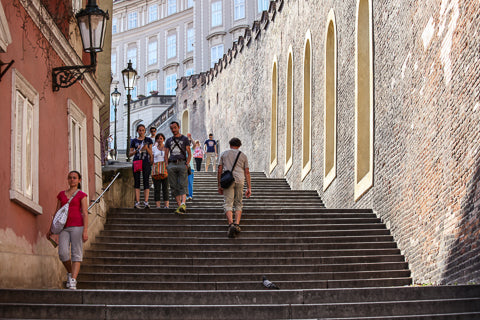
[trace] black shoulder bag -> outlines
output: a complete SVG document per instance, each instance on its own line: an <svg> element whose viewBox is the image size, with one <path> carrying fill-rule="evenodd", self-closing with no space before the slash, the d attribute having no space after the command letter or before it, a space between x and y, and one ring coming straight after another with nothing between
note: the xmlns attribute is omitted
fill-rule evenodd
<svg viewBox="0 0 480 320"><path fill-rule="evenodd" d="M233 175L233 171L235 167L239 157L241 153L241 151L239 151L235 161L231 170L226 170L221 174L220 185L223 189L225 189L229 187L233 184L235 180Z"/></svg>
<svg viewBox="0 0 480 320"><path fill-rule="evenodd" d="M185 162L187 159L186 152L180 147L176 139L174 138L176 137L172 137L173 140L175 144L179 149L184 156L185 158ZM187 166L187 174L190 175L192 174L191 167L190 169L190 164L187 164L188 168Z"/></svg>

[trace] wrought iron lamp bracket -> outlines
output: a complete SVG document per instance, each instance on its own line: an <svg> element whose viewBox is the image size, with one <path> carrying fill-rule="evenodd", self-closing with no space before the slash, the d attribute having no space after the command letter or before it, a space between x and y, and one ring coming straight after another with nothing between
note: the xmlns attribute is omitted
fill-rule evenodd
<svg viewBox="0 0 480 320"><path fill-rule="evenodd" d="M61 88L67 88L71 86L79 80L83 80L85 72L95 72L96 68L96 65L89 65L87 66L68 66L53 68L52 71L52 88L54 92L59 90Z"/></svg>
<svg viewBox="0 0 480 320"><path fill-rule="evenodd" d="M9 61L11 62L5 63L0 60L0 81L3 76L12 65L14 62L14 60ZM3 69L5 70L1 70L3 66L7 66Z"/></svg>

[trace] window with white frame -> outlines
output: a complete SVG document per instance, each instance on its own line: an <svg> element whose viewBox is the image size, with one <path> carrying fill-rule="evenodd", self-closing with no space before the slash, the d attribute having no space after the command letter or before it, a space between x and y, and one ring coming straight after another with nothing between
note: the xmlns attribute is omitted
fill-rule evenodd
<svg viewBox="0 0 480 320"><path fill-rule="evenodd" d="M223 57L224 51L224 46L225 45L221 44L211 48L211 67L213 67L218 60Z"/></svg>
<svg viewBox="0 0 480 320"><path fill-rule="evenodd" d="M258 0L258 12L262 12L263 11L268 10L269 6L269 4L270 0Z"/></svg>
<svg viewBox="0 0 480 320"><path fill-rule="evenodd" d="M137 12L132 12L128 14L128 29L132 29L137 27Z"/></svg>
<svg viewBox="0 0 480 320"><path fill-rule="evenodd" d="M187 8L189 8L193 7L194 3L194 0L188 0L187 4Z"/></svg>
<svg viewBox="0 0 480 320"><path fill-rule="evenodd" d="M167 59L172 58L176 56L176 36L175 34L173 35L168 36L167 41Z"/></svg>
<svg viewBox="0 0 480 320"><path fill-rule="evenodd" d="M186 68L185 76L189 76L193 74L194 74L194 69L192 68L188 68L187 70Z"/></svg>
<svg viewBox="0 0 480 320"><path fill-rule="evenodd" d="M168 75L165 80L165 94L168 95L175 95L177 74L173 74L172 75Z"/></svg>
<svg viewBox="0 0 480 320"><path fill-rule="evenodd" d="M154 21L158 20L158 5L156 4L152 5L148 8L148 21L149 23Z"/></svg>
<svg viewBox="0 0 480 320"><path fill-rule="evenodd" d="M187 31L187 52L190 52L194 50L194 30L193 28L189 28Z"/></svg>
<svg viewBox="0 0 480 320"><path fill-rule="evenodd" d="M77 107L73 101L69 99L68 102L68 118L69 164L69 171L75 170L82 174L82 190L88 194L88 172L87 139L87 119L85 114Z"/></svg>
<svg viewBox="0 0 480 320"><path fill-rule="evenodd" d="M111 71L113 75L115 75L117 71L116 69L117 63L117 56L116 52L112 52L111 57Z"/></svg>
<svg viewBox="0 0 480 320"><path fill-rule="evenodd" d="M117 26L118 20L117 18L113 18L112 21L112 34L116 34L117 32Z"/></svg>
<svg viewBox="0 0 480 320"><path fill-rule="evenodd" d="M157 42L158 41L154 40L148 43L148 63L149 65L156 64L157 62Z"/></svg>
<svg viewBox="0 0 480 320"><path fill-rule="evenodd" d="M235 0L234 3L234 20L237 20L245 18L245 0Z"/></svg>
<svg viewBox="0 0 480 320"><path fill-rule="evenodd" d="M127 62L130 61L132 62L132 68L135 69L136 69L137 61L137 51L136 47L132 47L127 50Z"/></svg>
<svg viewBox="0 0 480 320"><path fill-rule="evenodd" d="M217 2L213 2L211 5L212 24L211 25L212 27L219 26L222 24L222 2L220 1L215 1Z"/></svg>
<svg viewBox="0 0 480 320"><path fill-rule="evenodd" d="M153 79L155 80L148 81L147 84L147 95L150 95L153 91L157 91L157 79Z"/></svg>
<svg viewBox="0 0 480 320"><path fill-rule="evenodd" d="M177 0L168 0L168 15L169 15L173 14L177 12Z"/></svg>
<svg viewBox="0 0 480 320"><path fill-rule="evenodd" d="M39 132L39 94L15 68L13 71L13 89L11 133L11 175L10 198L11 200L32 211L36 214L42 214L42 208L39 204L38 165L39 144L38 140Z"/></svg>

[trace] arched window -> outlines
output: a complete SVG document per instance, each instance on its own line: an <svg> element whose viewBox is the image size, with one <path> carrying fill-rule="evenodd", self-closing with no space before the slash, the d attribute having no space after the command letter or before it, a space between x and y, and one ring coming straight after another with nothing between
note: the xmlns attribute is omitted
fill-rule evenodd
<svg viewBox="0 0 480 320"><path fill-rule="evenodd" d="M288 52L287 70L286 89L286 139L285 144L286 148L285 167L285 175L292 165L293 161L293 98L293 51L292 46L290 46Z"/></svg>
<svg viewBox="0 0 480 320"><path fill-rule="evenodd" d="M337 55L336 32L335 18L333 10L331 10L328 17L328 21L326 30L325 57L325 94L324 119L325 123L324 128L324 173L323 190L325 191L331 183L336 178L336 112L337 78Z"/></svg>
<svg viewBox="0 0 480 320"><path fill-rule="evenodd" d="M277 57L274 57L273 65L272 69L271 88L271 136L270 143L271 141L270 152L270 171L271 173L277 164L277 120L277 106L278 84L277 61Z"/></svg>
<svg viewBox="0 0 480 320"><path fill-rule="evenodd" d="M302 174L301 179L303 180L310 171L311 169L311 160L312 156L311 145L311 93L312 71L311 54L312 56L311 47L311 33L308 29L306 36L304 48L303 71L303 122L302 145Z"/></svg>
<svg viewBox="0 0 480 320"><path fill-rule="evenodd" d="M371 0L358 0L357 5L356 46L356 61L355 94L356 98L355 115L355 188L354 197L357 201L373 184L373 86L373 59L372 15Z"/></svg>
<svg viewBox="0 0 480 320"><path fill-rule="evenodd" d="M181 127L181 131L183 135L187 135L188 132L189 134L189 117L188 110L185 110L182 115Z"/></svg>

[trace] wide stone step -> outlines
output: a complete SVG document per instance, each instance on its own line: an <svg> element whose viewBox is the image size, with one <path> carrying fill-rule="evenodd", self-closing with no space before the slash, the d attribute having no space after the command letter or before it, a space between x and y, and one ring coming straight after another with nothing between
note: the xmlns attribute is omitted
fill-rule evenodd
<svg viewBox="0 0 480 320"><path fill-rule="evenodd" d="M93 243L90 250L84 251L89 254L97 255L97 252L105 251L110 252L147 251L180 251L184 252L193 251L207 251L218 250L223 251L231 249L235 252L268 251L291 250L299 251L308 250L343 250L348 249L352 250L357 249L367 250L372 249L397 249L396 242L366 242L344 243L330 243L318 244L319 243L302 244L236 244L234 248L229 244L161 244L139 243Z"/></svg>
<svg viewBox="0 0 480 320"><path fill-rule="evenodd" d="M244 237L232 239L232 243L237 244L267 244L290 243L302 244L307 243L346 243L355 241L362 242L378 242L393 241L393 237L390 235L371 235L361 236L355 235L351 236L339 235L341 236L299 237L254 237L246 238ZM138 237L126 235L122 236L114 235L112 236L100 235L96 237L96 242L101 243L141 243L164 244L211 244L217 242L224 243L226 233L217 235L216 237L208 236L200 238L182 237L155 237L140 235Z"/></svg>
<svg viewBox="0 0 480 320"><path fill-rule="evenodd" d="M254 265L246 266L224 265L207 266L179 265L142 265L140 268L139 265L124 265L102 264L93 264L82 266L82 273L91 273L95 272L106 273L132 273L136 272L151 273L208 273L212 274L219 273L229 273L233 274L240 273L250 273L260 275L271 273L283 273L287 272L291 273L302 272L352 272L382 270L403 270L408 267L407 263L401 261L398 262L353 263L333 264L316 265L310 264L284 265Z"/></svg>
<svg viewBox="0 0 480 320"><path fill-rule="evenodd" d="M171 282L159 281L160 282L151 281L80 281L76 286L81 289L108 289L130 290L134 289L145 290L260 290L263 286L261 281L245 282L233 282L229 281L221 282ZM280 281L275 284L286 289L304 289L327 288L351 288L368 287L401 286L411 284L411 278L392 278L361 279L331 280L305 281L301 282L293 281Z"/></svg>
<svg viewBox="0 0 480 320"><path fill-rule="evenodd" d="M277 232L285 232L308 231L312 232L326 230L367 230L371 229L380 230L385 227L382 223L372 224L359 224L313 224L291 225L274 225L270 224L266 226L264 225L242 225L242 230L252 232L258 231L263 232L268 228L267 232L272 233ZM142 231L173 232L179 231L206 232L210 231L215 232L222 232L226 231L225 224L207 225L155 224L141 224L137 223L133 224L114 224L112 223L105 226L105 231Z"/></svg>
<svg viewBox="0 0 480 320"><path fill-rule="evenodd" d="M357 263L395 262L400 262L404 261L404 257L400 255L360 255L358 256L343 256L321 257L263 257L257 258L253 257L249 258L238 257L234 258L147 258L135 257L137 258L120 257L90 257L84 258L85 264L109 264L140 265L204 265L234 265L238 266L261 265L286 265L309 264L334 264Z"/></svg>
<svg viewBox="0 0 480 320"><path fill-rule="evenodd" d="M95 258L104 257L140 258L152 257L153 258L159 258L163 257L168 258L214 258L263 257L320 257L343 256L386 255L392 255L401 253L399 249L384 249L374 248L376 249L344 250L281 250L269 251L259 250L251 251L229 250L221 251L223 250L199 251L192 251L174 250L170 251L154 250L133 250L129 251L121 250L91 250L87 251L89 257Z"/></svg>

